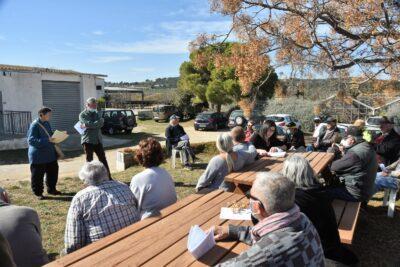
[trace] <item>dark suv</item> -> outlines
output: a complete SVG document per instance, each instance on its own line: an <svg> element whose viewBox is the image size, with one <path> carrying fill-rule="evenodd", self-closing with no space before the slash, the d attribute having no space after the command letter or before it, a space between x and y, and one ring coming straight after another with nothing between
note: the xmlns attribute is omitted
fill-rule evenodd
<svg viewBox="0 0 400 267"><path fill-rule="evenodd" d="M102 118L104 118L104 124L102 128L102 132L108 134L112 135L116 133L124 131L126 134L130 134L133 128L137 126L136 119L134 114L132 110L126 109L109 109L105 110L102 110L101 113Z"/></svg>
<svg viewBox="0 0 400 267"><path fill-rule="evenodd" d="M247 119L245 118L243 110L236 110L232 111L229 117L228 127L231 128L235 127L236 126L246 127L247 123ZM261 114L263 113L254 110L251 115L252 120L254 120L255 124L262 124L263 120L264 122L265 116Z"/></svg>
<svg viewBox="0 0 400 267"><path fill-rule="evenodd" d="M226 128L227 124L227 120L223 113L216 112L203 112L199 114L195 117L194 124L194 129L197 130L202 129L217 130L220 128Z"/></svg>

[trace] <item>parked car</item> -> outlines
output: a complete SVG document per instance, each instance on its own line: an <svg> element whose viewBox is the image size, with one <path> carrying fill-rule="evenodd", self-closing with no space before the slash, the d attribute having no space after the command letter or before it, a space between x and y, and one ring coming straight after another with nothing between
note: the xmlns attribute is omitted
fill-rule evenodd
<svg viewBox="0 0 400 267"><path fill-rule="evenodd" d="M102 128L103 133L112 135L116 133L124 131L126 134L130 134L133 128L137 126L136 119L133 110L127 109L109 109L101 111L101 117L104 118L104 124Z"/></svg>
<svg viewBox="0 0 400 267"><path fill-rule="evenodd" d="M153 118L156 122L163 121L168 121L170 116L174 115L174 114L182 118L183 117L181 112L180 112L178 108L172 105L159 105L154 107L153 108Z"/></svg>
<svg viewBox="0 0 400 267"><path fill-rule="evenodd" d="M153 113L152 109L139 109L141 110L137 110L137 115L135 114L139 120L144 120L153 119Z"/></svg>
<svg viewBox="0 0 400 267"><path fill-rule="evenodd" d="M226 128L227 124L227 119L224 115L223 113L217 112L202 112L197 115L194 121L194 129L197 130L201 129L210 130L217 130L220 128Z"/></svg>
<svg viewBox="0 0 400 267"><path fill-rule="evenodd" d="M245 127L247 124L247 119L245 118L243 110L235 110L233 111L232 111L229 117L228 126L230 128L237 126ZM250 117L254 120L256 124L259 124L263 122L265 117L261 112L257 111L253 111Z"/></svg>
<svg viewBox="0 0 400 267"><path fill-rule="evenodd" d="M300 128L301 130L301 122L292 116L288 114L272 114L265 117L265 120L271 120L275 122L277 126L285 127L286 124L292 122L294 122L299 130Z"/></svg>

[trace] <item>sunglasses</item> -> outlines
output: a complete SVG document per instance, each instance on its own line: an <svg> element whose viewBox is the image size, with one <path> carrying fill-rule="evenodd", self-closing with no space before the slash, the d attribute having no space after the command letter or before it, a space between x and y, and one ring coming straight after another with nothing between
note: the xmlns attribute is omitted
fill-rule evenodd
<svg viewBox="0 0 400 267"><path fill-rule="evenodd" d="M255 202L259 202L262 208L265 209L262 202L256 197L252 195L251 194L249 190L248 192L246 192L245 196L249 199Z"/></svg>

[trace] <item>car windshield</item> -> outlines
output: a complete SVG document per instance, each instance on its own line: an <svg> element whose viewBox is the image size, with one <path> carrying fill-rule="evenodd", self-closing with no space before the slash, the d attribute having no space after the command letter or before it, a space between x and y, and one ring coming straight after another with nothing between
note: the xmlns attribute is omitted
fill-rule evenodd
<svg viewBox="0 0 400 267"><path fill-rule="evenodd" d="M275 122L280 122L284 121L284 118L283 117L273 116L268 116L264 119L267 120L271 120Z"/></svg>
<svg viewBox="0 0 400 267"><path fill-rule="evenodd" d="M232 111L231 115L230 113L230 118L234 119L235 117L239 116L243 116L243 111L241 110L234 110L236 111Z"/></svg>
<svg viewBox="0 0 400 267"><path fill-rule="evenodd" d="M369 118L367 121L368 124L373 125L379 125L380 121L380 118Z"/></svg>
<svg viewBox="0 0 400 267"><path fill-rule="evenodd" d="M208 113L204 113L202 114L198 114L196 117L196 119L207 119L211 117L211 114L210 113L206 114Z"/></svg>

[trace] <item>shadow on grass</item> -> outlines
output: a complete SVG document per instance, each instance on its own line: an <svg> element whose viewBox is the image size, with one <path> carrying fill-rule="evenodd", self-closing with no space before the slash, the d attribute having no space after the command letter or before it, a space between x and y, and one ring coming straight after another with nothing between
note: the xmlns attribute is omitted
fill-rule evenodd
<svg viewBox="0 0 400 267"><path fill-rule="evenodd" d="M46 200L53 200L64 201L68 202L72 201L73 197L72 194L70 197L69 195L67 196L59 195L61 196L48 196L48 195L43 198Z"/></svg>
<svg viewBox="0 0 400 267"><path fill-rule="evenodd" d="M175 187L184 187L191 188L195 188L196 185L194 184L189 184L181 182L174 182Z"/></svg>

